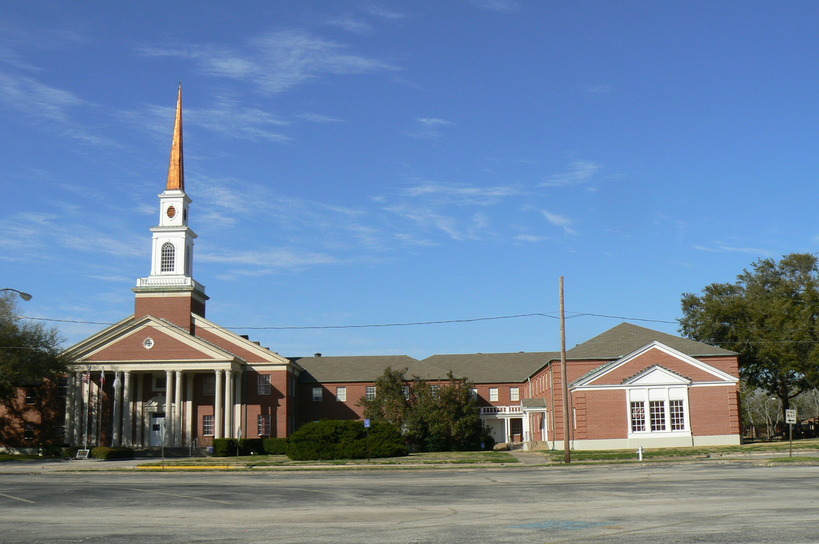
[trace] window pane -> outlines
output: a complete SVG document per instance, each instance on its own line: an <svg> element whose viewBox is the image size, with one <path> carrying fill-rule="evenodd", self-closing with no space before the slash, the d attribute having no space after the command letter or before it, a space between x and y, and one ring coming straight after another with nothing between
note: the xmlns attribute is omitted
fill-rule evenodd
<svg viewBox="0 0 819 544"><path fill-rule="evenodd" d="M257 393L260 395L272 395L272 386L270 382L270 375L264 374L258 375L257 388Z"/></svg>
<svg viewBox="0 0 819 544"><path fill-rule="evenodd" d="M315 402L321 402L323 398L323 392L321 387L314 387L312 390L312 400Z"/></svg>
<svg viewBox="0 0 819 544"><path fill-rule="evenodd" d="M510 390L510 400L513 401L519 401L519 388L517 387L511 387Z"/></svg>
<svg viewBox="0 0 819 544"><path fill-rule="evenodd" d="M270 427L271 419L269 414L262 414L258 416L258 436L270 436Z"/></svg>
<svg viewBox="0 0 819 544"><path fill-rule="evenodd" d="M490 402L494 401L498 401L498 390L497 386L489 389L489 398Z"/></svg>
<svg viewBox="0 0 819 544"><path fill-rule="evenodd" d="M651 431L662 431L666 430L665 411L665 401L650 401L649 404L650 415Z"/></svg>
<svg viewBox="0 0 819 544"><path fill-rule="evenodd" d="M162 245L161 251L161 272L174 272L174 264L175 250L174 246L171 242L167 242Z"/></svg>
<svg viewBox="0 0 819 544"><path fill-rule="evenodd" d="M376 390L375 386L366 386L365 392L365 396L367 400L371 400L376 398Z"/></svg>
<svg viewBox="0 0 819 544"><path fill-rule="evenodd" d="M203 415L203 435L210 436L214 435L214 415Z"/></svg>
<svg viewBox="0 0 819 544"><path fill-rule="evenodd" d="M642 432L646 431L645 412L645 407L643 402L631 402L631 432Z"/></svg>
<svg viewBox="0 0 819 544"><path fill-rule="evenodd" d="M341 387L337 387L336 396L337 401L344 402L346 402L347 398L347 391L345 386L339 386Z"/></svg>
<svg viewBox="0 0 819 544"><path fill-rule="evenodd" d="M684 404L682 400L670 400L669 406L671 430L685 430Z"/></svg>
<svg viewBox="0 0 819 544"><path fill-rule="evenodd" d="M215 375L211 375L204 376L203 385L203 396L211 396L211 397L215 395Z"/></svg>

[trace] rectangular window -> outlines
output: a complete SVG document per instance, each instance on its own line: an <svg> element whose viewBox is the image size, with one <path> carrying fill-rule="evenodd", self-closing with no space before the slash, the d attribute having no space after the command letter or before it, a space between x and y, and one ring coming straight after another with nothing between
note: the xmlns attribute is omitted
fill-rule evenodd
<svg viewBox="0 0 819 544"><path fill-rule="evenodd" d="M33 423L27 423L25 424L24 433L24 437L23 435L24 440L33 440L35 437L35 427Z"/></svg>
<svg viewBox="0 0 819 544"><path fill-rule="evenodd" d="M214 436L214 421L215 415L203 415L203 435L208 436Z"/></svg>
<svg viewBox="0 0 819 544"><path fill-rule="evenodd" d="M268 414L259 414L258 417L258 436L270 436L271 426L271 416Z"/></svg>
<svg viewBox="0 0 819 544"><path fill-rule="evenodd" d="M498 389L497 387L493 387L489 389L489 398L490 402L497 402L498 400Z"/></svg>
<svg viewBox="0 0 819 544"><path fill-rule="evenodd" d="M26 390L25 403L27 405L34 405L36 402L37 393L36 395L36 389L32 388L27 388Z"/></svg>
<svg viewBox="0 0 819 544"><path fill-rule="evenodd" d="M211 397L215 396L215 375L209 374L204 377L203 383L203 387L202 392L203 396L207 396Z"/></svg>
<svg viewBox="0 0 819 544"><path fill-rule="evenodd" d="M257 381L257 395L272 395L272 386L270 382L270 375L266 374L259 374Z"/></svg>
<svg viewBox="0 0 819 544"><path fill-rule="evenodd" d="M67 376L59 376L57 383L57 397L66 397L68 390L68 385L69 381Z"/></svg>
<svg viewBox="0 0 819 544"><path fill-rule="evenodd" d="M478 389L476 388L472 388L470 392L470 396L471 400L477 400L478 398Z"/></svg>
<svg viewBox="0 0 819 544"><path fill-rule="evenodd" d="M323 391L321 387L316 387L312 388L312 398L313 402L321 402L323 399Z"/></svg>
<svg viewBox="0 0 819 544"><path fill-rule="evenodd" d="M517 387L510 387L510 401L516 402L520 400L519 395L519 388Z"/></svg>
<svg viewBox="0 0 819 544"><path fill-rule="evenodd" d="M631 432L642 432L646 431L645 407L644 402L640 401L636 402L631 402Z"/></svg>
<svg viewBox="0 0 819 544"><path fill-rule="evenodd" d="M153 375L153 391L165 391L166 387L166 379L165 375Z"/></svg>
<svg viewBox="0 0 819 544"><path fill-rule="evenodd" d="M374 386L366 386L365 392L365 396L366 400L372 400L376 398L376 387Z"/></svg>
<svg viewBox="0 0 819 544"><path fill-rule="evenodd" d="M336 388L336 400L340 402L346 402L347 398L347 390L346 386L340 386Z"/></svg>
<svg viewBox="0 0 819 544"><path fill-rule="evenodd" d="M437 398L439 393L439 385L431 385L430 387L432 396L435 398Z"/></svg>
<svg viewBox="0 0 819 544"><path fill-rule="evenodd" d="M405 399L405 400L409 400L410 396L410 387L405 385L406 386L402 386L402 392Z"/></svg>
<svg viewBox="0 0 819 544"><path fill-rule="evenodd" d="M55 438L58 439L63 439L65 436L65 425L63 424L57 424L55 428Z"/></svg>
<svg viewBox="0 0 819 544"><path fill-rule="evenodd" d="M685 426L684 407L683 400L672 400L669 402L670 422L672 431L679 430L685 430Z"/></svg>
<svg viewBox="0 0 819 544"><path fill-rule="evenodd" d="M665 401L649 401L649 411L651 430L652 432L657 431L662 431L666 430L665 411Z"/></svg>

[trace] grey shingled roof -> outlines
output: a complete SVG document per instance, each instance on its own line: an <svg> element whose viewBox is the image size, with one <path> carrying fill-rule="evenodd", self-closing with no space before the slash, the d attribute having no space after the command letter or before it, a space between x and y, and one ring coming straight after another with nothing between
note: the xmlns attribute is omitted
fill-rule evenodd
<svg viewBox="0 0 819 544"><path fill-rule="evenodd" d="M435 355L427 358L422 361L440 369L442 377L446 377L447 372L451 370L456 377L466 377L474 383L490 383L523 382L551 360L560 357L559 352L521 352L519 353L480 354L444 355Z"/></svg>
<svg viewBox="0 0 819 544"><path fill-rule="evenodd" d="M626 355L654 341L658 341L671 348L690 356L707 356L736 355L735 352L688 339L627 323L623 323L567 351L567 359L616 359Z"/></svg>
<svg viewBox="0 0 819 544"><path fill-rule="evenodd" d="M426 366L416 359L408 356L400 355L396 356L330 356L308 357L293 357L289 359L304 369L299 381L308 383L319 382L323 383L340 382L373 382L383 375L385 369L389 367L396 371L407 367L407 377L417 376L426 378Z"/></svg>

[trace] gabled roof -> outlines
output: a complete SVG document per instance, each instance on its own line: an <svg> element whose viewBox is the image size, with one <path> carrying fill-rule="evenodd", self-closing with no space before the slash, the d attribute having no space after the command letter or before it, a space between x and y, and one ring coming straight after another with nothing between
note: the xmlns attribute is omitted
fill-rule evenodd
<svg viewBox="0 0 819 544"><path fill-rule="evenodd" d="M657 341L673 349L692 357L717 356L733 356L735 352L703 343L650 329L627 323L621 323L613 328L567 351L567 359L603 360L608 359L618 359L652 342Z"/></svg>
<svg viewBox="0 0 819 544"><path fill-rule="evenodd" d="M466 377L474 383L518 383L523 382L550 361L560 357L560 352L520 352L516 353L435 355L427 358L422 361L440 370L442 378L451 370L456 377Z"/></svg>
<svg viewBox="0 0 819 544"><path fill-rule="evenodd" d="M736 383L738 379L725 372L702 361L657 341L653 341L616 360L605 363L582 376L569 385L573 387L582 387L593 385L594 381L631 362L637 360L645 354L653 350L659 350L688 365L712 376L714 381L722 381L732 383ZM653 365L625 379L622 383L627 383L644 374L649 370L662 369L665 373L676 376L685 380L691 379L660 365Z"/></svg>
<svg viewBox="0 0 819 544"><path fill-rule="evenodd" d="M416 359L402 355L388 355L386 356L328 356L298 357L288 358L291 362L296 364L304 370L301 374L300 381L308 383L355 382L373 382L383 375L385 368L396 370L407 368L406 377L411 378L416 375L423 378L429 378L426 366Z"/></svg>

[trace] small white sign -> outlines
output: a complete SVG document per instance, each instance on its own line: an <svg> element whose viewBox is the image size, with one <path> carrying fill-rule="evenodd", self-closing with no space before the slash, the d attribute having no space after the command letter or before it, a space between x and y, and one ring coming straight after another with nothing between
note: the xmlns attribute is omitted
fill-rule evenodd
<svg viewBox="0 0 819 544"><path fill-rule="evenodd" d="M787 409L785 415L786 424L796 424L797 422L797 410L795 409Z"/></svg>

